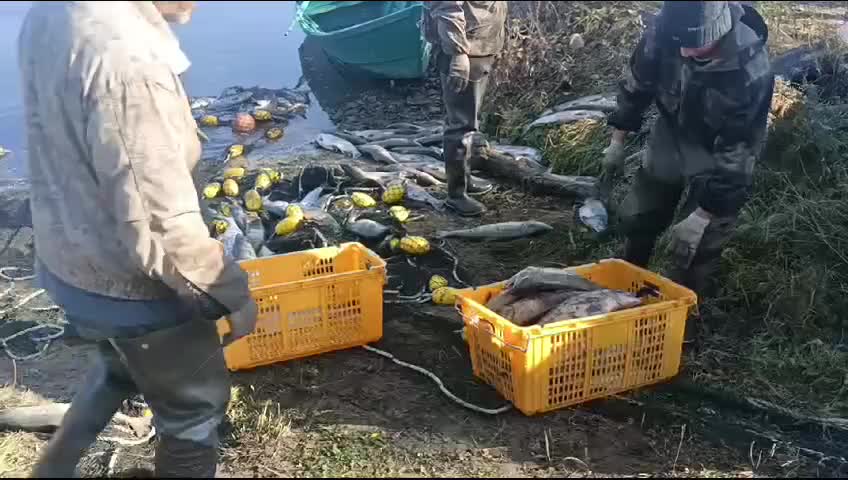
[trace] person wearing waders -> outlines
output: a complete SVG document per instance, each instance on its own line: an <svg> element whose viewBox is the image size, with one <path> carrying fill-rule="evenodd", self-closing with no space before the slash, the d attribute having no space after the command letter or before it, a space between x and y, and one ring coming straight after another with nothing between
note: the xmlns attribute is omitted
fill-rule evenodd
<svg viewBox="0 0 848 480"><path fill-rule="evenodd" d="M481 194L491 189L491 185L478 185L472 182L469 168L473 135L478 133L480 111L495 56L502 50L504 42L507 1L433 1L426 2L423 23L425 37L436 50L437 67L440 72L444 106L446 111L444 138L444 155L448 188L447 206L463 216L478 216L485 212L485 206L468 195Z"/></svg>
<svg viewBox="0 0 848 480"><path fill-rule="evenodd" d="M18 40L18 53L27 122L28 164L31 177L31 199L39 283L64 310L68 322L81 339L96 346L89 373L79 381L68 412L34 468L31 476L71 478L81 457L126 399L140 392L151 409L157 438L154 466L156 477L214 477L217 468L218 430L230 399L230 379L215 321L229 314L233 340L254 330L257 308L251 299L244 270L225 256L222 244L211 238L202 218L193 174L201 153L196 127L179 75L190 66L167 22L185 23L190 19L195 2L142 1L72 2L35 2L25 19Z"/></svg>
<svg viewBox="0 0 848 480"><path fill-rule="evenodd" d="M774 83L766 47L768 32L764 19L752 8L735 2L715 1L666 1L651 25L647 27L632 56L617 98L618 107L607 122L615 129L603 160L605 183L617 175L624 165L626 134L640 130L645 110L654 102L659 113L650 133L648 144L631 190L619 208L622 229L626 236L625 259L639 266L647 266L659 235L672 224L670 249L674 262L673 278L703 296L714 295L714 280L723 247L734 229L739 213L750 194L754 164L765 142L768 116ZM673 223L683 192L687 192L679 220Z"/></svg>

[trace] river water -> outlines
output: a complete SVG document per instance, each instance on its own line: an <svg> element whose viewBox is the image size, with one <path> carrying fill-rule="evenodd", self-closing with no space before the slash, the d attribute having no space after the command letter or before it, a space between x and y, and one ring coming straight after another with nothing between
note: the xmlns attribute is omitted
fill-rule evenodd
<svg viewBox="0 0 848 480"><path fill-rule="evenodd" d="M299 50L305 36L296 25L286 36L295 12L296 2L262 2L240 1L208 2L200 1L191 23L174 28L192 65L186 76L186 89L193 96L215 96L228 86L260 86L270 88L294 87L303 72ZM0 180L26 177L26 151L21 92L16 59L17 37L21 24L32 2L0 2L0 103L0 145L14 152L0 160ZM311 141L321 130L332 128L332 122L314 100L304 118L293 118L286 129L286 135L278 144L276 150L283 151Z"/></svg>

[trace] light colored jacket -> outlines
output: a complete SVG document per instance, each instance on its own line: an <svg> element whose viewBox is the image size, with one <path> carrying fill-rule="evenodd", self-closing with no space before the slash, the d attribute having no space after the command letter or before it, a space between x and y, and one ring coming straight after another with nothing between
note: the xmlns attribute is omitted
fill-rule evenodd
<svg viewBox="0 0 848 480"><path fill-rule="evenodd" d="M425 39L449 56L464 54L474 57L488 56L497 54L502 50L504 43L507 1L429 1L424 3L425 9L423 24Z"/></svg>
<svg viewBox="0 0 848 480"><path fill-rule="evenodd" d="M42 264L53 274L70 285L105 296L137 300L171 298L176 294L190 301L212 306L229 311L239 310L249 298L246 276L237 264L225 258L222 244L211 237L201 215L193 173L202 153L186 95L178 75L189 66L175 36L151 1L118 2L36 2L25 20L19 38L19 57L27 122L32 211L37 255Z"/></svg>

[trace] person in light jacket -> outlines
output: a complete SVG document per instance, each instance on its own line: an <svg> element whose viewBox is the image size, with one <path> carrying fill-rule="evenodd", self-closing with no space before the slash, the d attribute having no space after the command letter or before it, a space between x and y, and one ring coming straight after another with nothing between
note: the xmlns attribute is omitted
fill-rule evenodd
<svg viewBox="0 0 848 480"><path fill-rule="evenodd" d="M65 311L68 322L84 340L96 343L98 353L85 380L81 381L66 417L34 468L33 477L72 477L79 459L126 398L141 392L151 409L157 433L155 468L157 477L214 477L216 470L218 443L217 430L229 403L230 381L214 320L230 314L233 339L251 332L256 319L256 307L250 296L246 276L238 264L225 258L222 244L211 238L202 218L193 174L202 152L188 101L179 76L190 66L167 22L186 23L191 17L195 2L159 2L143 1L71 2L36 2L27 15L19 36L19 61L26 111L32 210L39 282Z"/></svg>

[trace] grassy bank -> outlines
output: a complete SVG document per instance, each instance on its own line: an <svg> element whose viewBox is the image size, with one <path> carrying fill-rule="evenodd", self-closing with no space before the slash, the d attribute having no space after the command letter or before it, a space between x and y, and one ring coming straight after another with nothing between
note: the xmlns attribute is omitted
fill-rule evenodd
<svg viewBox="0 0 848 480"><path fill-rule="evenodd" d="M720 294L701 303L702 337L698 347L689 352L686 367L693 378L705 386L732 390L742 396L753 396L812 415L837 416L848 408L848 347L844 341L848 323L848 251L845 247L848 236L848 175L848 100L838 96L848 82L848 73L836 69L816 86L795 88L781 83L774 98L768 145L756 171L755 194L742 213L737 233L723 256ZM569 97L611 91L643 27L640 13L653 10L658 2L533 2L512 11L506 52L498 65L486 126L490 134L510 138L543 110ZM526 140L543 150L558 173L596 175L609 132L600 122L584 122L537 133ZM763 1L760 9L769 26L772 57L799 46L824 44L833 47L835 13L825 6L811 7ZM582 34L586 46L577 50L569 45L569 37L574 32ZM645 132L631 145L634 152L641 148ZM664 264L661 244L655 264ZM844 53L833 49L833 58Z"/></svg>

